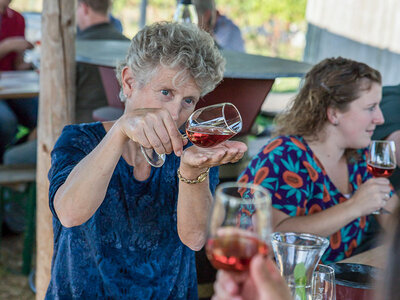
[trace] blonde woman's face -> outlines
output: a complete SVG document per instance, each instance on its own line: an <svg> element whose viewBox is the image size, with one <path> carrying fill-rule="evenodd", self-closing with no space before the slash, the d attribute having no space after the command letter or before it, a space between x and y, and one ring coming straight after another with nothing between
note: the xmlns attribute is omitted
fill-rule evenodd
<svg viewBox="0 0 400 300"><path fill-rule="evenodd" d="M363 148L368 146L374 131L377 125L383 124L384 120L381 109L380 109L379 105L381 101L382 91L382 87L377 83L372 83L370 90L361 91L360 97L350 103L349 108L346 112L339 112L337 117L338 123L337 127L344 143L343 147L358 149Z"/></svg>

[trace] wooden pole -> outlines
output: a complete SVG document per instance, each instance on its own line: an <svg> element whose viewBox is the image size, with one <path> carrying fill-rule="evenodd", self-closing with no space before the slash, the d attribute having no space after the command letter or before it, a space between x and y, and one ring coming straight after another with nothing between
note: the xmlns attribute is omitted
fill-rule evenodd
<svg viewBox="0 0 400 300"><path fill-rule="evenodd" d="M47 177L51 162L50 153L64 126L71 123L73 119L75 92L75 1L67 0L43 0L41 61L40 74L40 89L38 135L37 176L37 229L36 233L37 241L36 294L36 299L44 299L50 278L51 261L53 250L52 216L49 207L48 197L49 183Z"/></svg>

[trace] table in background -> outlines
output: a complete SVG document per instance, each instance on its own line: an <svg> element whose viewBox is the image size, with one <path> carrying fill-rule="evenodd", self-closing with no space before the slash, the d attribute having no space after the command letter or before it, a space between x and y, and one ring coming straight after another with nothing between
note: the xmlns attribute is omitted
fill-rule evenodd
<svg viewBox="0 0 400 300"><path fill-rule="evenodd" d="M4 99L27 98L38 96L40 88L39 81L39 74L35 71L4 71L0 73L0 98Z"/></svg>
<svg viewBox="0 0 400 300"><path fill-rule="evenodd" d="M303 77L306 72L311 68L310 64L296 61L250 54L231 51L221 50L222 54L226 60L226 65L223 81L210 93L205 96L203 101L199 101L197 108L208 105L224 102L231 102L237 107L241 114L243 119L243 127L240 134L248 134L257 116L261 110L261 107L273 84L276 78L281 77ZM90 41L77 41L76 46L76 61L108 68L112 70L115 68L118 62L124 60L131 41L99 40L92 40ZM118 98L118 93L114 92L114 96Z"/></svg>

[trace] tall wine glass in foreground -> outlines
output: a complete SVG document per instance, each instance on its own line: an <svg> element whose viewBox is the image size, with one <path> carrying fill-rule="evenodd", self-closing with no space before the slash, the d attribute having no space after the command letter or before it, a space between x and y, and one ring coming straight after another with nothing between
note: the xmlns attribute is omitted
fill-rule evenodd
<svg viewBox="0 0 400 300"><path fill-rule="evenodd" d="M395 170L396 166L395 144L394 141L386 140L379 141L375 140L371 142L369 149L369 153L367 161L367 168L370 173L375 177L388 177L392 175ZM380 214L387 210L381 209L374 211L373 214Z"/></svg>
<svg viewBox="0 0 400 300"><path fill-rule="evenodd" d="M211 263L215 268L231 271L244 271L248 270L250 262L253 256L258 253L268 255L270 251L270 210L271 200L269 192L264 188L258 185L237 183L225 183L220 185L217 189L215 197L216 198L209 217L208 238L206 246L206 254Z"/></svg>
<svg viewBox="0 0 400 300"><path fill-rule="evenodd" d="M242 118L237 108L232 103L222 103L201 108L193 112L187 121L185 127L186 133L182 138L187 138L195 145L201 147L210 147L215 146L229 139L241 131L242 127ZM141 147L141 151L149 164L155 167L161 167L165 161L165 154L159 154L152 149Z"/></svg>

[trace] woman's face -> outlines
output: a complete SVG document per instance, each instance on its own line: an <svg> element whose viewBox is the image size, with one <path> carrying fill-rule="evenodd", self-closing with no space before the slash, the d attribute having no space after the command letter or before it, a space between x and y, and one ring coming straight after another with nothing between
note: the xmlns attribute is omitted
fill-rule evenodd
<svg viewBox="0 0 400 300"><path fill-rule="evenodd" d="M178 128L183 125L194 110L196 105L199 100L201 92L192 77L187 73L180 74L179 78L174 81L175 75L181 71L178 69L172 69L160 66L154 76L142 87L133 87L126 103L127 110L143 108L164 108L168 110L176 124Z"/></svg>
<svg viewBox="0 0 400 300"><path fill-rule="evenodd" d="M379 106L381 100L382 90L382 86L374 82L369 90L360 91L360 97L350 103L347 112L337 112L337 119L338 123L337 127L343 139L343 147L357 149L367 147L371 141L371 137L377 125L383 124L384 120L381 110Z"/></svg>

